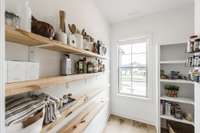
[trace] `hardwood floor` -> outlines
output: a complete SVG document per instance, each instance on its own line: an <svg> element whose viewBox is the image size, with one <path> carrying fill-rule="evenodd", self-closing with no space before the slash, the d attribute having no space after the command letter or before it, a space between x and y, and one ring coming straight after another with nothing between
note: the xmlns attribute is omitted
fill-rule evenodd
<svg viewBox="0 0 200 133"><path fill-rule="evenodd" d="M150 125L145 124L130 120L123 118L122 118L115 116L112 115L109 119L107 126L104 131L103 133L156 133L156 131L155 127L154 127Z"/></svg>

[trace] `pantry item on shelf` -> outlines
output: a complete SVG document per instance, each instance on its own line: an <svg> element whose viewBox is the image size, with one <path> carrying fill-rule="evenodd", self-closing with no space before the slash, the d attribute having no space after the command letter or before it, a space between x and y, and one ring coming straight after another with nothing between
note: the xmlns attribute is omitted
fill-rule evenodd
<svg viewBox="0 0 200 133"><path fill-rule="evenodd" d="M93 73L94 71L94 64L90 61L88 62L87 63L87 73Z"/></svg>
<svg viewBox="0 0 200 133"><path fill-rule="evenodd" d="M175 109L175 113L174 117L177 119L183 119L183 113L181 109L180 105L176 105Z"/></svg>
<svg viewBox="0 0 200 133"><path fill-rule="evenodd" d="M165 103L166 102L162 101L160 103L160 113L161 115L165 114L165 107L164 109L165 105Z"/></svg>
<svg viewBox="0 0 200 133"><path fill-rule="evenodd" d="M77 47L77 43L76 36L75 35L70 33L68 36L68 44L74 47Z"/></svg>
<svg viewBox="0 0 200 133"><path fill-rule="evenodd" d="M200 38L196 38L198 39L195 39L194 46L195 44L195 52L196 52L200 51Z"/></svg>
<svg viewBox="0 0 200 133"><path fill-rule="evenodd" d="M193 120L192 114L188 113L184 113L184 119L188 121L192 122Z"/></svg>
<svg viewBox="0 0 200 133"><path fill-rule="evenodd" d="M61 31L60 31L56 33L56 37L55 35L56 40L63 42L65 44L67 44L67 40L68 38L67 34Z"/></svg>
<svg viewBox="0 0 200 133"><path fill-rule="evenodd" d="M39 63L35 62L31 62L15 61L6 61L6 67L5 71L6 75L6 81L7 83L23 81L31 80L35 80L39 78ZM17 71L16 69L17 67Z"/></svg>
<svg viewBox="0 0 200 133"><path fill-rule="evenodd" d="M68 24L69 29L72 34L75 34L77 30L77 29L75 24L70 24L72 25Z"/></svg>
<svg viewBox="0 0 200 133"><path fill-rule="evenodd" d="M76 63L76 70L78 74L83 73L84 73L84 61L85 60L81 59Z"/></svg>
<svg viewBox="0 0 200 133"><path fill-rule="evenodd" d="M23 4L19 4L21 5L17 6L18 8L16 14L19 16L20 20L20 28L24 30L24 31L31 32L31 23L32 13L29 3L29 1L27 1Z"/></svg>
<svg viewBox="0 0 200 133"><path fill-rule="evenodd" d="M191 81L199 82L200 80L200 74L199 69L195 68L197 69L190 70L188 76Z"/></svg>
<svg viewBox="0 0 200 133"><path fill-rule="evenodd" d="M55 31L52 25L49 24L45 22L37 20L33 15L32 17L32 26L31 31L34 33L47 37L50 39L53 39L55 35Z"/></svg>
<svg viewBox="0 0 200 133"><path fill-rule="evenodd" d="M83 37L79 30L77 30L75 34L77 47L81 49L83 49Z"/></svg>
<svg viewBox="0 0 200 133"><path fill-rule="evenodd" d="M20 20L19 16L16 15L16 14L6 11L5 14L5 21L6 25L16 28L19 28L20 26Z"/></svg>
<svg viewBox="0 0 200 133"><path fill-rule="evenodd" d="M61 74L64 75L71 75L72 73L72 62L69 56L70 55L63 55L63 57L61 63Z"/></svg>
<svg viewBox="0 0 200 133"><path fill-rule="evenodd" d="M172 108L171 103L167 102L165 102L165 103L165 114L171 116L171 106Z"/></svg>
<svg viewBox="0 0 200 133"><path fill-rule="evenodd" d="M191 36L190 37L190 38L187 44L187 50L185 50L189 53L195 52L199 51L199 49L197 45L195 44L195 40L199 37L197 35L193 35Z"/></svg>
<svg viewBox="0 0 200 133"><path fill-rule="evenodd" d="M167 79L170 78L166 75L164 70L160 70L160 78L163 79Z"/></svg>
<svg viewBox="0 0 200 133"><path fill-rule="evenodd" d="M97 44L95 43L93 43L92 51L93 53L97 53L98 52L97 48Z"/></svg>
<svg viewBox="0 0 200 133"><path fill-rule="evenodd" d="M67 44L67 38L68 40L67 36L68 37L66 32L65 29L65 12L61 10L59 11L60 21L60 28L59 32L56 33L56 40L60 41L66 44Z"/></svg>
<svg viewBox="0 0 200 133"><path fill-rule="evenodd" d="M173 85L165 85L164 89L165 87L165 92L166 96L173 97L178 97L179 86Z"/></svg>
<svg viewBox="0 0 200 133"><path fill-rule="evenodd" d="M60 23L60 28L61 32L62 32L66 33L65 28L66 24L65 26L65 12L62 10L59 11Z"/></svg>

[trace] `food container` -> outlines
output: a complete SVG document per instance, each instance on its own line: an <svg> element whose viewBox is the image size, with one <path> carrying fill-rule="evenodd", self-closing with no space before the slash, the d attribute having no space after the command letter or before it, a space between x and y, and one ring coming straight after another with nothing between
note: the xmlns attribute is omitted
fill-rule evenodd
<svg viewBox="0 0 200 133"><path fill-rule="evenodd" d="M72 73L72 62L68 55L64 55L61 63L61 74L64 75L71 75Z"/></svg>
<svg viewBox="0 0 200 133"><path fill-rule="evenodd" d="M77 47L78 48L83 49L83 36L80 34L75 33L77 34L75 34L76 40L77 45L76 43Z"/></svg>
<svg viewBox="0 0 200 133"><path fill-rule="evenodd" d="M57 33L56 34L56 40L63 42L65 44L67 44L67 34L61 31Z"/></svg>
<svg viewBox="0 0 200 133"><path fill-rule="evenodd" d="M70 46L77 47L77 43L76 40L77 42L76 37L74 34L69 34L68 38L69 36L68 41L68 42Z"/></svg>

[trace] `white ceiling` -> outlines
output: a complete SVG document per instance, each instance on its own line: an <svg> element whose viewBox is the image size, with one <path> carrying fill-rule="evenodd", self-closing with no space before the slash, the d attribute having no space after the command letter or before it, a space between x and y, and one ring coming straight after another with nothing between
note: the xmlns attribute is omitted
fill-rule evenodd
<svg viewBox="0 0 200 133"><path fill-rule="evenodd" d="M164 11L172 9L181 8L181 7L190 6L193 4L194 4L194 0L94 0L97 6L106 18L111 23L115 23L132 18L136 18L137 17Z"/></svg>

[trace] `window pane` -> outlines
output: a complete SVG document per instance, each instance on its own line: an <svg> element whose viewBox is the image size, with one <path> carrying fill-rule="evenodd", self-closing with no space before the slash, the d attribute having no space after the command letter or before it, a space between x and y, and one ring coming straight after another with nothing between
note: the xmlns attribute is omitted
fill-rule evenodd
<svg viewBox="0 0 200 133"><path fill-rule="evenodd" d="M132 54L132 66L137 67L145 67L146 65L146 54Z"/></svg>
<svg viewBox="0 0 200 133"><path fill-rule="evenodd" d="M146 68L133 68L132 71L132 80L135 81L140 82L138 81L142 82L140 81L145 82L146 80Z"/></svg>
<svg viewBox="0 0 200 133"><path fill-rule="evenodd" d="M120 71L120 91L119 89L120 93L129 93L129 89L130 91L132 87L131 82L131 69L127 68L121 68Z"/></svg>
<svg viewBox="0 0 200 133"><path fill-rule="evenodd" d="M120 45L119 49L120 47L120 52L123 54L131 54L131 49L132 45Z"/></svg>
<svg viewBox="0 0 200 133"><path fill-rule="evenodd" d="M143 43L135 43L133 46L132 44L133 53L145 53L146 51L146 42L141 42Z"/></svg>
<svg viewBox="0 0 200 133"><path fill-rule="evenodd" d="M134 43L134 40L132 45L122 45L120 46L119 55L119 93L131 95L144 96L144 98L147 94L147 70L146 61L147 63L146 54L146 44L145 40L143 43Z"/></svg>
<svg viewBox="0 0 200 133"><path fill-rule="evenodd" d="M127 54L125 55L121 55L121 56L120 60L119 58L120 66L124 66L124 67L132 65L131 64L131 54Z"/></svg>

